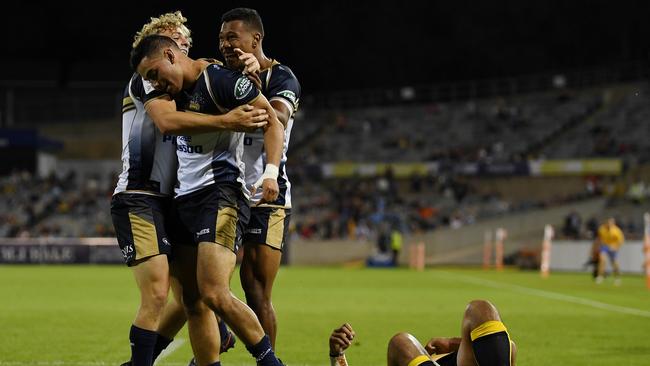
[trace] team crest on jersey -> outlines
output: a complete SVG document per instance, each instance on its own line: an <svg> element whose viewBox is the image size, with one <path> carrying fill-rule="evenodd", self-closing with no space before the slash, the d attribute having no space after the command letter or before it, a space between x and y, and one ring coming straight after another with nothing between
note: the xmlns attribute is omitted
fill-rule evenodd
<svg viewBox="0 0 650 366"><path fill-rule="evenodd" d="M201 95L197 94L193 95L191 100L189 101L188 105L188 109L194 111L199 112L201 109L201 107L205 102L204 98Z"/></svg>
<svg viewBox="0 0 650 366"><path fill-rule="evenodd" d="M235 85L234 92L236 100L240 100L247 96L252 89L253 85L251 81L245 76L242 75L237 81Z"/></svg>
<svg viewBox="0 0 650 366"><path fill-rule="evenodd" d="M284 90L276 94L278 94L290 100L295 107L297 103L297 99L296 96L294 92L290 90Z"/></svg>

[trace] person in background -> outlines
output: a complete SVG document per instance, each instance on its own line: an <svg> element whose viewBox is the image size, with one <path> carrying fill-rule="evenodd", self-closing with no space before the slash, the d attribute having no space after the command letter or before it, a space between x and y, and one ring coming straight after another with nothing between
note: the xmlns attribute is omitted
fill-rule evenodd
<svg viewBox="0 0 650 366"><path fill-rule="evenodd" d="M599 227L598 232L597 240L600 245L599 248L598 273L596 279L596 283L599 284L603 282L606 263L606 258L609 258L611 264L613 269L614 279L614 283L617 287L621 283L620 276L620 269L617 259L618 251L623 244L625 239L622 231L616 224L615 219L610 217L606 222Z"/></svg>

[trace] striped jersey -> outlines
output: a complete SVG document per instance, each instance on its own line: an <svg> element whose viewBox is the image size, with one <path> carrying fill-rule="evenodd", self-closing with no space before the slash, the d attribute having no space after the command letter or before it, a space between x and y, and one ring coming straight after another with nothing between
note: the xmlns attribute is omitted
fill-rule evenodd
<svg viewBox="0 0 650 366"><path fill-rule="evenodd" d="M145 111L144 102L162 94L155 90L137 74L133 74L125 90L122 105L122 151L121 158L123 167L113 194L123 192L162 195L171 195L176 176L176 137L162 134Z"/></svg>
<svg viewBox="0 0 650 366"><path fill-rule="evenodd" d="M245 195L244 174L244 164L242 160L244 134L240 132L226 131L203 133L176 137L176 152L178 159L177 182L175 189L175 197L183 196L214 184L228 182L240 184ZM217 64L210 64L203 71L193 86L182 91L174 97L178 110L190 113L211 114L215 115L227 113L228 111L241 105L253 102L261 94L251 81L242 73L229 70Z"/></svg>
<svg viewBox="0 0 650 366"><path fill-rule="evenodd" d="M291 185L286 171L287 153L295 115L298 109L301 89L297 79L289 67L274 60L272 66L261 72L260 76L262 83L262 94L270 101L276 100L282 102L289 108L290 116L285 129L285 135L281 161L279 168L278 185L280 190L278 199L271 204L263 204L259 206L267 206L291 208ZM246 134L244 140L244 158L247 189L252 189L252 185L256 182L263 173L266 163L266 155L264 151L264 137L262 128ZM263 192L260 188L250 200L251 204L255 204L261 200Z"/></svg>

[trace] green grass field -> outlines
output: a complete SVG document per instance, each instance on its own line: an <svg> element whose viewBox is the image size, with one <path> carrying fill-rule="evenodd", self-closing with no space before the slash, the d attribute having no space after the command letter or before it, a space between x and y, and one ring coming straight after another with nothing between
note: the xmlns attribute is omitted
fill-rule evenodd
<svg viewBox="0 0 650 366"><path fill-rule="evenodd" d="M331 330L344 322L350 322L357 332L356 344L346 353L351 366L384 365L387 340L398 331L410 331L424 343L431 336L453 336L458 334L465 303L474 298L489 299L498 307L511 335L518 345L518 365L607 365L650 365L650 294L642 277L624 276L622 287L613 287L611 281L597 287L586 274L552 274L551 278L543 280L534 272L505 271L501 273L467 269L430 269L422 273L406 270L346 268L282 268L276 283L274 301L279 323L278 354L290 366L328 364L327 340ZM119 266L0 266L0 365L118 365L129 358L128 332L138 301L138 294L129 269ZM177 337L176 349L161 360L158 365L186 365L192 354L185 328ZM236 348L223 355L223 365L254 365L242 344L238 342ZM241 296L238 278L233 278L233 289Z"/></svg>

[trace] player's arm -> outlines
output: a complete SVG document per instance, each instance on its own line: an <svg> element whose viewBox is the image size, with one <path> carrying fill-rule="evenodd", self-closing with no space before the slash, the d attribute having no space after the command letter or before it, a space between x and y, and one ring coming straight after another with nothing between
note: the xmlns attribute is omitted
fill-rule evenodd
<svg viewBox="0 0 650 366"><path fill-rule="evenodd" d="M268 115L268 123L263 127L264 131L264 147L266 154L266 165L264 173L254 185L255 190L261 186L263 190L263 199L259 202L273 202L278 198L279 190L277 180L284 141L284 127L278 119L276 112L264 95L260 94L255 100L251 102L252 106L259 109L264 109Z"/></svg>
<svg viewBox="0 0 650 366"><path fill-rule="evenodd" d="M625 240L625 237L622 231L619 228L617 238L619 246L623 244Z"/></svg>
<svg viewBox="0 0 650 366"><path fill-rule="evenodd" d="M351 344L355 336L355 333L350 324L346 323L341 326L341 327L334 329L329 339L329 348L330 362L331 366L347 366L348 364L344 352Z"/></svg>
<svg viewBox="0 0 650 366"><path fill-rule="evenodd" d="M286 128L290 117L292 113L292 112L285 103L281 102L277 100L271 100L270 103L274 110L277 116L278 120L282 123L284 129L285 128Z"/></svg>
<svg viewBox="0 0 650 366"><path fill-rule="evenodd" d="M286 129L289 120L293 114L297 112L301 90L300 85L294 74L285 65L278 65L274 70L275 77L271 80L271 83L268 87L268 91L266 94L278 117L278 118Z"/></svg>
<svg viewBox="0 0 650 366"><path fill-rule="evenodd" d="M161 132L165 134L196 134L222 130L243 131L248 131L263 127L267 124L268 116L265 109L255 108L249 105L243 105L236 108L223 115L211 115L176 111L176 102L166 95L146 102L145 107L146 111Z"/></svg>
<svg viewBox="0 0 650 366"><path fill-rule="evenodd" d="M430 339L425 346L425 349L429 355L440 354L444 354L454 352L458 350L460 346L461 342L461 337L444 338L446 337L435 337Z"/></svg>

